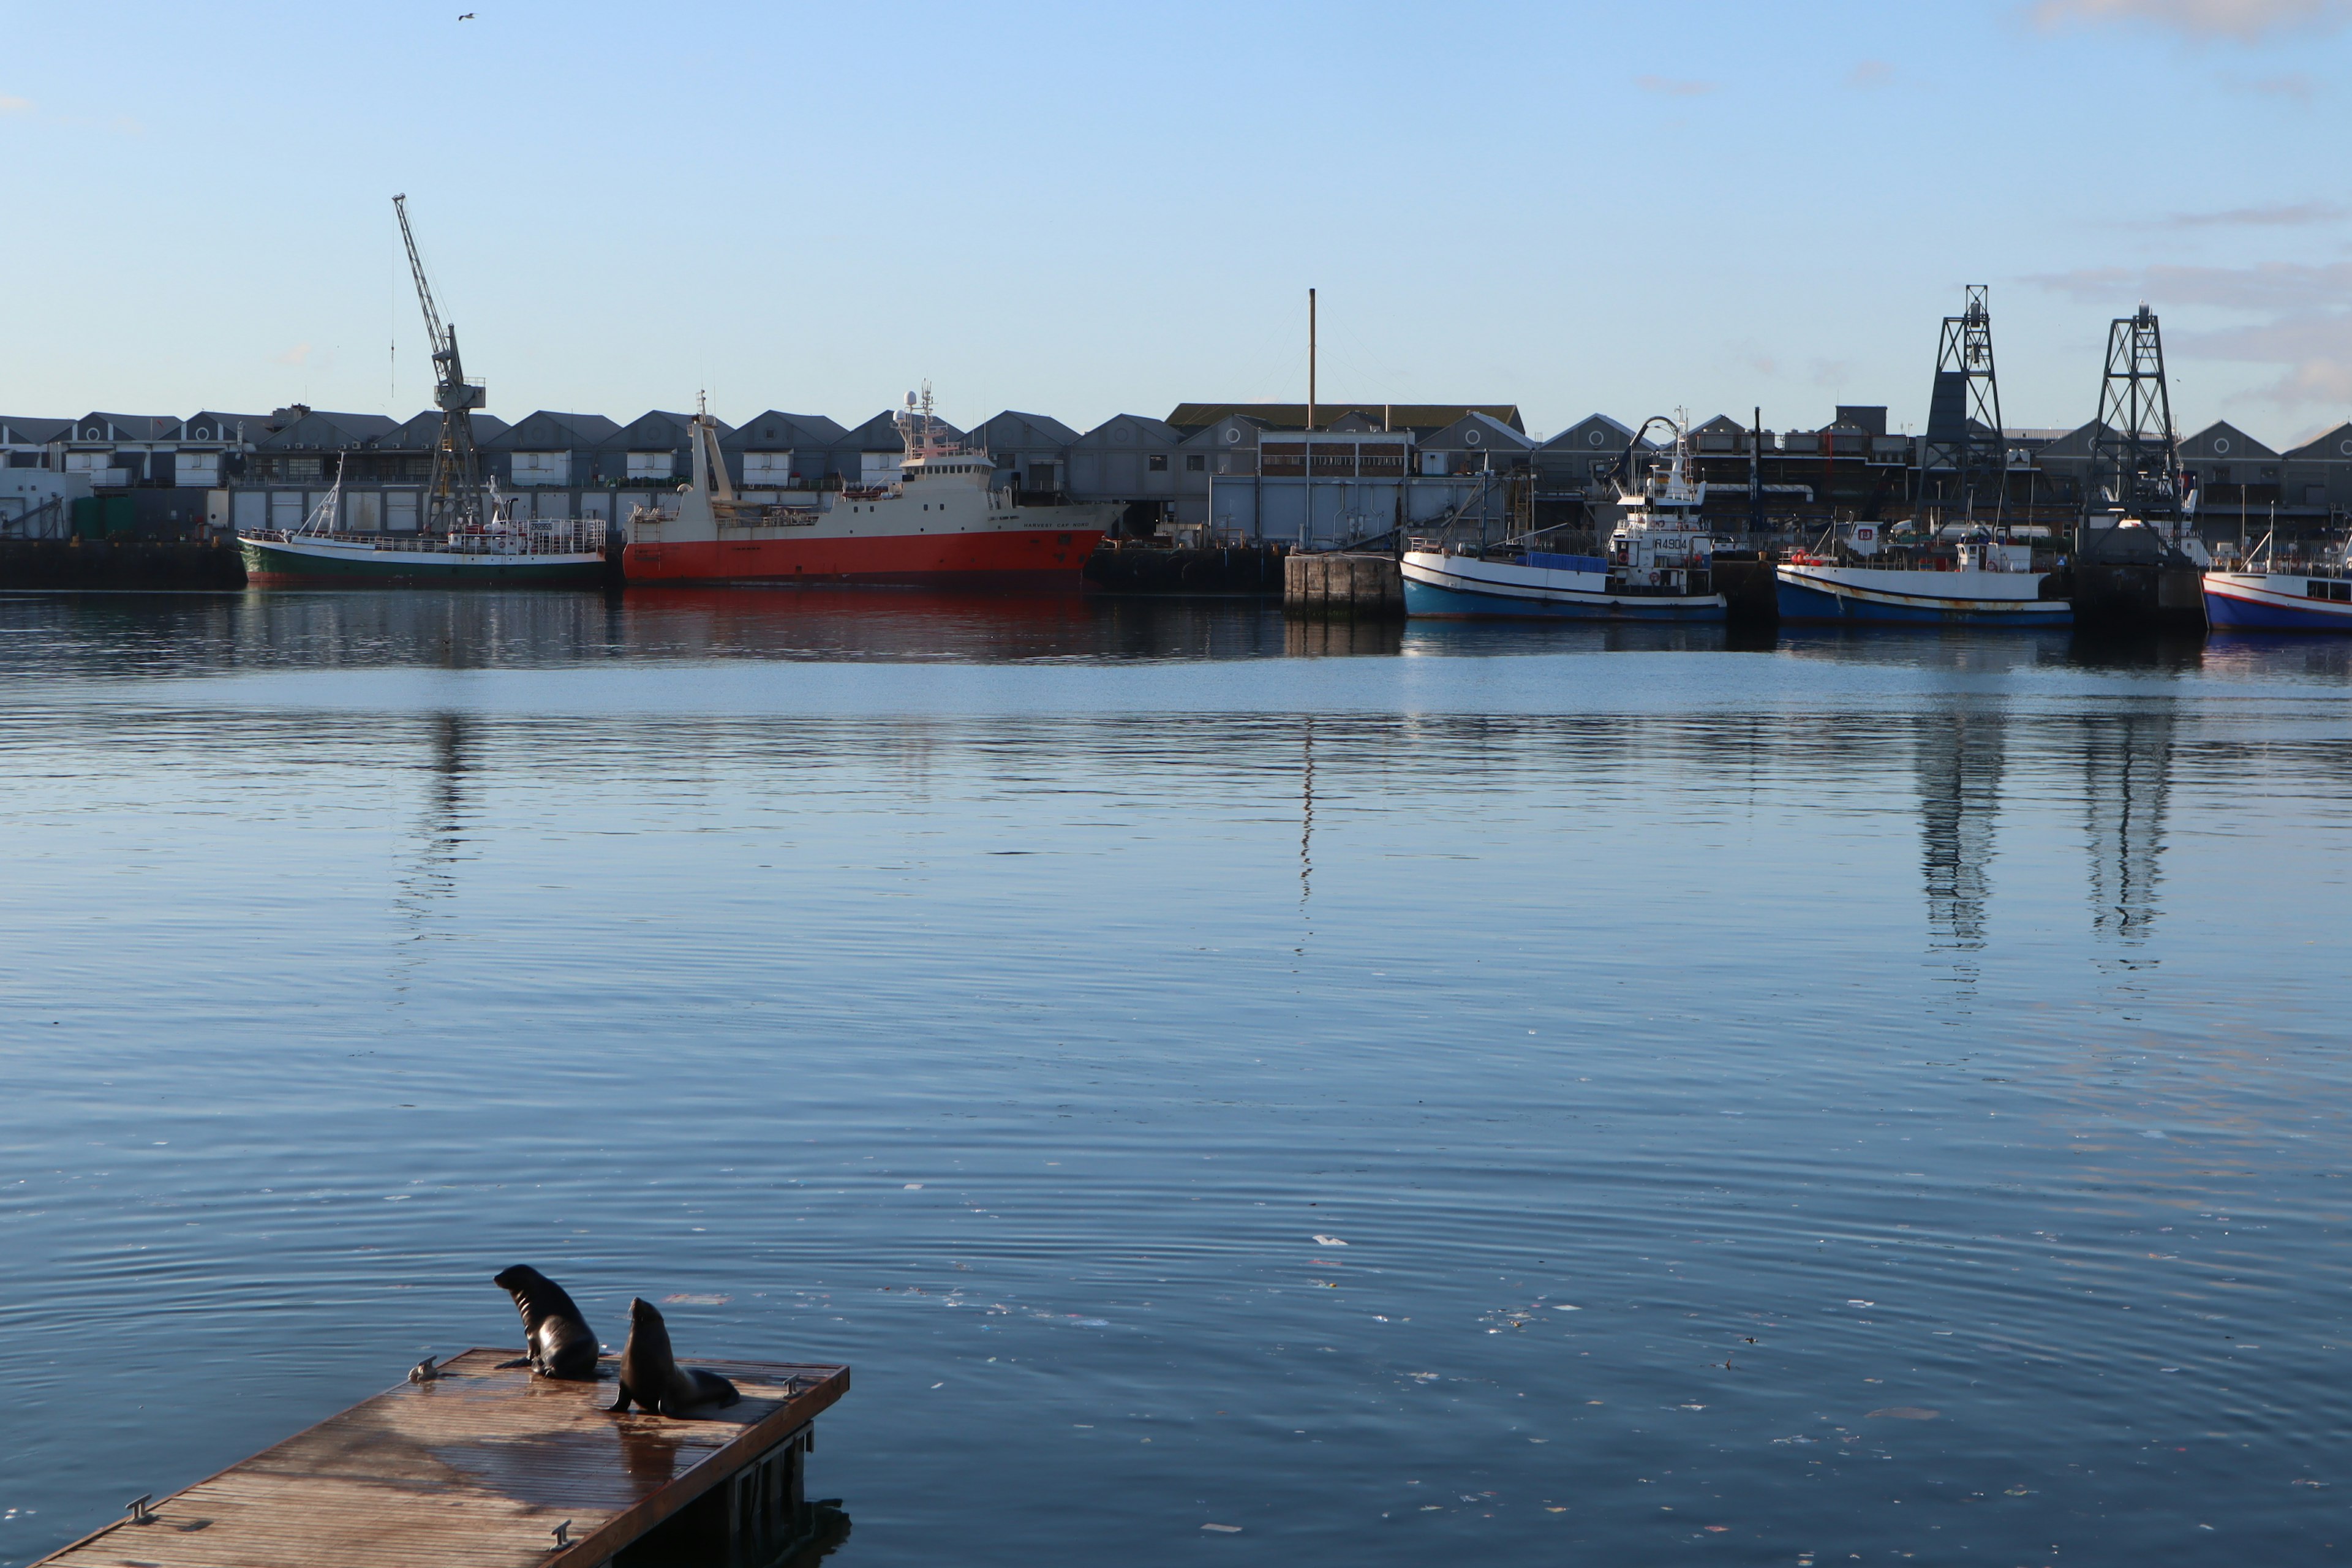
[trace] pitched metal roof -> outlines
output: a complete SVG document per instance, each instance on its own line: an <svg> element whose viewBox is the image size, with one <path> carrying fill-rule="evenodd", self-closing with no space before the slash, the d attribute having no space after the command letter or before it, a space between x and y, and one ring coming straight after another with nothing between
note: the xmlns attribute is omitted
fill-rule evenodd
<svg viewBox="0 0 2352 1568"><path fill-rule="evenodd" d="M2339 460L2352 457L2352 421L2338 425L2306 442L2292 448L2283 455L2291 458Z"/></svg>
<svg viewBox="0 0 2352 1568"><path fill-rule="evenodd" d="M1480 413L1524 434L1525 426L1516 404L1474 405L1432 405L1370 403L1318 400L1316 405L1317 428L1326 428L1328 421L1353 412L1385 420L1390 428L1440 429L1458 422L1465 414ZM1181 403L1168 416L1165 423L1186 430L1213 424L1228 415L1245 415L1282 428L1304 429L1307 406L1303 403Z"/></svg>
<svg viewBox="0 0 2352 1568"><path fill-rule="evenodd" d="M1003 420L1020 420L1049 440L1066 446L1078 439L1079 433L1052 416L1013 410L1007 408L976 426L976 431L989 431Z"/></svg>
<svg viewBox="0 0 2352 1568"><path fill-rule="evenodd" d="M429 450L438 442L442 414L437 409L421 412L401 425L396 439L388 438L378 445L413 450ZM494 416L475 410L471 416L472 429L478 446L488 442L510 428L507 422Z"/></svg>
<svg viewBox="0 0 2352 1568"><path fill-rule="evenodd" d="M552 442L566 447L600 447L609 441L622 427L604 416L540 410L532 413L479 445L488 449L511 450L525 443Z"/></svg>
<svg viewBox="0 0 2352 1568"><path fill-rule="evenodd" d="M844 434L836 445L845 447L856 446L866 450L903 449L904 443L896 421L903 409L893 408L886 410ZM967 433L935 415L932 421L946 440L954 441L963 440Z"/></svg>
<svg viewBox="0 0 2352 1568"><path fill-rule="evenodd" d="M2223 459L2275 457L2279 455L2263 444L2226 421L2217 421L2201 430L2180 440L2181 456L2200 458L2210 457Z"/></svg>
<svg viewBox="0 0 2352 1568"><path fill-rule="evenodd" d="M208 440L236 439L242 434L248 439L258 440L267 416L215 410L200 410L181 422L182 438ZM194 434L198 429L208 433L202 435Z"/></svg>
<svg viewBox="0 0 2352 1568"><path fill-rule="evenodd" d="M73 427L68 438L144 440L164 439L179 422L177 416L132 416L93 411L71 422ZM94 426L100 430L98 435L85 434Z"/></svg>
<svg viewBox="0 0 2352 1568"><path fill-rule="evenodd" d="M1556 454L1570 451L1589 455L1620 452L1634 434L1633 428L1610 416L1596 412L1566 427L1541 444L1538 450ZM1602 438L1597 443L1591 438L1596 433Z"/></svg>
<svg viewBox="0 0 2352 1568"><path fill-rule="evenodd" d="M674 448L687 444L692 416L654 409L618 429L605 444L611 449L655 450L664 447ZM732 427L720 421L718 426L722 440L732 432Z"/></svg>
<svg viewBox="0 0 2352 1568"><path fill-rule="evenodd" d="M722 447L730 450L789 450L829 447L842 443L849 433L837 422L823 415L796 415L771 409L749 419L722 438Z"/></svg>
<svg viewBox="0 0 2352 1568"><path fill-rule="evenodd" d="M1444 427L1419 437L1421 447L1443 449L1479 449L1531 450L1535 445L1522 430L1480 411L1471 410Z"/></svg>
<svg viewBox="0 0 2352 1568"><path fill-rule="evenodd" d="M1123 424L1134 426L1149 439L1171 445L1179 444L1185 435L1171 424L1146 416L1121 414L1115 416L1076 438L1075 444L1099 446L1108 445L1105 433Z"/></svg>
<svg viewBox="0 0 2352 1568"><path fill-rule="evenodd" d="M306 450L344 450L376 445L401 429L398 422L383 416L313 410L253 443L258 451Z"/></svg>

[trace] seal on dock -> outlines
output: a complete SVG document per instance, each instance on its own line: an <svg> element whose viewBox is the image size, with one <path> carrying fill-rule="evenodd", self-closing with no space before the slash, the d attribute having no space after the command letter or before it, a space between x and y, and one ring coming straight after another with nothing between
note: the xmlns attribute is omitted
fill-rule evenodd
<svg viewBox="0 0 2352 1568"><path fill-rule="evenodd" d="M732 1405L740 1397L734 1384L724 1377L703 1370L680 1368L677 1363L664 1319L656 1309L638 1298L630 1302L630 1333L620 1360L618 1400L607 1409L614 1414L629 1411L633 1400L654 1414L679 1419L696 1407Z"/></svg>
<svg viewBox="0 0 2352 1568"><path fill-rule="evenodd" d="M575 1303L562 1287L529 1265L514 1265L496 1275L493 1282L509 1292L527 1329L527 1363L536 1374L556 1379L592 1382L597 1379L599 1343Z"/></svg>

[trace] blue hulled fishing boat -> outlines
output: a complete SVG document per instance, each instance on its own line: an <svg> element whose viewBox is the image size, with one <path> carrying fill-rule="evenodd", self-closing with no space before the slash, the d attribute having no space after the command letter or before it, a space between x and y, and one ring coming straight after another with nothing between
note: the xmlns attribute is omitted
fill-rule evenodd
<svg viewBox="0 0 2352 1568"><path fill-rule="evenodd" d="M1712 585L1712 536L1699 519L1706 486L1691 482L1685 422L1679 417L1669 422L1676 434L1669 458L1654 467L1638 493L1619 489L1622 511L1601 556L1549 552L1534 547L1535 534L1493 546L1449 546L1442 541L1415 540L1400 561L1408 617L1702 622L1724 620L1727 601ZM1628 464L1637 447L1628 445Z"/></svg>

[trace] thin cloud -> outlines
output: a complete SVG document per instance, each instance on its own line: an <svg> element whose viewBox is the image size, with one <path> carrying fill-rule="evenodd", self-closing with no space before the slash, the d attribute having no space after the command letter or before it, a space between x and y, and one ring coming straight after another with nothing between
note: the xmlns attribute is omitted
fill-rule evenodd
<svg viewBox="0 0 2352 1568"><path fill-rule="evenodd" d="M2247 268L2157 266L2141 268L2103 268L2028 277L2025 281L2084 303L2108 303L2121 315L2143 299L2159 303L2209 306L2255 312L2315 311L2333 308L2352 293L2352 261L2324 264L2267 263Z"/></svg>
<svg viewBox="0 0 2352 1568"><path fill-rule="evenodd" d="M2242 90L2263 97L2285 99L2307 104L2317 95L2321 86L2315 78L2303 72L2288 72L2252 79L2242 84Z"/></svg>
<svg viewBox="0 0 2352 1568"><path fill-rule="evenodd" d="M2229 37L2243 43L2255 43L2273 34L2300 30L2332 32L2352 23L2352 0L2039 0L2031 12L2036 25L2048 31L2073 26L2135 23L2170 29L2190 37Z"/></svg>
<svg viewBox="0 0 2352 1568"><path fill-rule="evenodd" d="M2155 222L2160 226L2171 228L2192 228L2220 226L2258 226L2297 227L2336 223L2352 215L2352 208L2336 202L2308 202L2250 206L2203 213L2175 214Z"/></svg>
<svg viewBox="0 0 2352 1568"><path fill-rule="evenodd" d="M1847 86L1858 89L1874 89L1886 85L1893 78L1894 68L1888 62L1873 59L1857 63L1847 75Z"/></svg>
<svg viewBox="0 0 2352 1568"><path fill-rule="evenodd" d="M2121 316L2141 300L2153 303L2160 313L2172 307L2200 307L2234 311L2258 319L2210 329L2178 326L2165 335L2168 353L2178 359L2228 362L2276 367L2277 376L2250 395L2285 409L2352 402L2352 310L2343 303L2352 293L2352 261L2326 264L2266 263L2244 268L2156 267L2089 268L2027 279L2082 302L2101 304Z"/></svg>
<svg viewBox="0 0 2352 1568"><path fill-rule="evenodd" d="M2253 394L2264 401L2287 407L2319 403L2339 405L2352 401L2352 311L2295 313L2254 326L2177 333L2168 340L2168 347L2180 357L2279 366L2278 377Z"/></svg>
<svg viewBox="0 0 2352 1568"><path fill-rule="evenodd" d="M1712 81L1667 79L1653 75L1646 75L1635 79L1635 85L1644 91L1670 97L1690 97L1705 95L1717 90L1719 84Z"/></svg>

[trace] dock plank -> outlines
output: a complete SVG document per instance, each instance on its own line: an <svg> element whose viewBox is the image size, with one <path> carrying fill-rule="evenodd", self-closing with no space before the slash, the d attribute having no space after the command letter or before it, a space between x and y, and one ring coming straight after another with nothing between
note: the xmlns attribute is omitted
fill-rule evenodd
<svg viewBox="0 0 2352 1568"><path fill-rule="evenodd" d="M847 1392L848 1368L837 1365L691 1360L736 1382L743 1400L704 1419L676 1420L639 1412L612 1415L614 1361L605 1357L596 1384L533 1378L524 1368L499 1368L520 1352L477 1348L446 1363L442 1379L391 1388L154 1505L150 1522L117 1521L40 1561L64 1568L593 1568L782 1441ZM553 1526L570 1520L570 1546L554 1550Z"/></svg>

